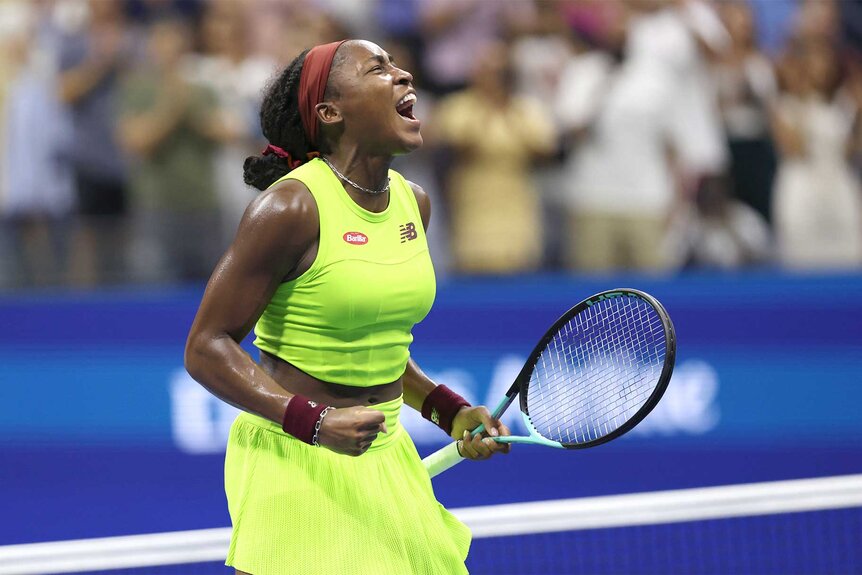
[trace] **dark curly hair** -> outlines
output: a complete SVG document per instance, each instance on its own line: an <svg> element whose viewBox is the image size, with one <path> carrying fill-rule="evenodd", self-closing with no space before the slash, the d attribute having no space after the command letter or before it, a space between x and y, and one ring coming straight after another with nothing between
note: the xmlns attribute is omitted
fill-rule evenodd
<svg viewBox="0 0 862 575"><path fill-rule="evenodd" d="M272 79L265 90L260 111L260 121L263 135L272 144L286 151L294 158L304 158L315 149L305 133L299 111L298 96L301 73L306 56L309 50L305 50L296 57L282 72ZM244 183L263 191L291 170L287 159L274 154L250 156L244 162ZM339 96L329 81L325 90L324 98L329 99ZM331 69L336 70L345 58L343 54L339 55L340 49L334 58ZM321 140L320 151L326 151L326 143Z"/></svg>

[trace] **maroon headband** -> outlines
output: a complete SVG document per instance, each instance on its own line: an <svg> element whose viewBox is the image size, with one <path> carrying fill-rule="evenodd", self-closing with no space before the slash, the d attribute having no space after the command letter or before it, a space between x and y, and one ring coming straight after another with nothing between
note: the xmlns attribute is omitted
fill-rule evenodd
<svg viewBox="0 0 862 575"><path fill-rule="evenodd" d="M337 50L346 40L343 40L313 47L306 55L301 72L299 91L299 111L305 132L313 148L317 148L319 129L319 123L315 108L317 104L322 102L333 59Z"/></svg>

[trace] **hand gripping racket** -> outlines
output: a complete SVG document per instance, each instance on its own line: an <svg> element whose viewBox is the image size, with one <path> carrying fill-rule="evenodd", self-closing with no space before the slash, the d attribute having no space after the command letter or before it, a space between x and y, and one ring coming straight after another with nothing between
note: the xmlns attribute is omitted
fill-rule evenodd
<svg viewBox="0 0 862 575"><path fill-rule="evenodd" d="M511 387L491 414L498 419L518 396L521 414L529 435L493 437L496 442L534 444L567 449L583 449L611 441L635 427L658 403L670 380L675 360L676 340L673 325L663 306L649 294L633 289L615 289L594 295L570 309L552 325L533 350ZM463 460L455 441L422 460L432 478ZM483 432L484 427L480 425L472 434Z"/></svg>

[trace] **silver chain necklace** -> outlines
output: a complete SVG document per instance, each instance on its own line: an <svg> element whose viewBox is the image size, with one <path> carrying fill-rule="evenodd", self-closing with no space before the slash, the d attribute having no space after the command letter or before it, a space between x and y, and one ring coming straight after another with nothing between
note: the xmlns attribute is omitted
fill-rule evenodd
<svg viewBox="0 0 862 575"><path fill-rule="evenodd" d="M354 182L338 171L335 167L327 158L320 156L321 158L334 173L338 177L343 181L355 188L365 193L372 195L377 195L385 193L390 189L390 182L388 176L386 184L382 189L375 190L364 187Z"/></svg>

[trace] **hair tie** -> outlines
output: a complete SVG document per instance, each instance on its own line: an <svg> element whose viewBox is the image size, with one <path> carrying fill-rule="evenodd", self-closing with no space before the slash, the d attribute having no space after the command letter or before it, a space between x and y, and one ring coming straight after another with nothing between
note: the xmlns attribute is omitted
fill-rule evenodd
<svg viewBox="0 0 862 575"><path fill-rule="evenodd" d="M308 152L304 160L298 159L294 159L291 154L282 148L271 144L268 144L262 152L262 156L274 155L280 158L287 160L288 166L292 170L315 158L319 157L320 153L316 151Z"/></svg>
<svg viewBox="0 0 862 575"><path fill-rule="evenodd" d="M270 144L269 143L262 152L262 156L275 155L278 157L287 159L291 159L291 155L286 151L280 147Z"/></svg>

